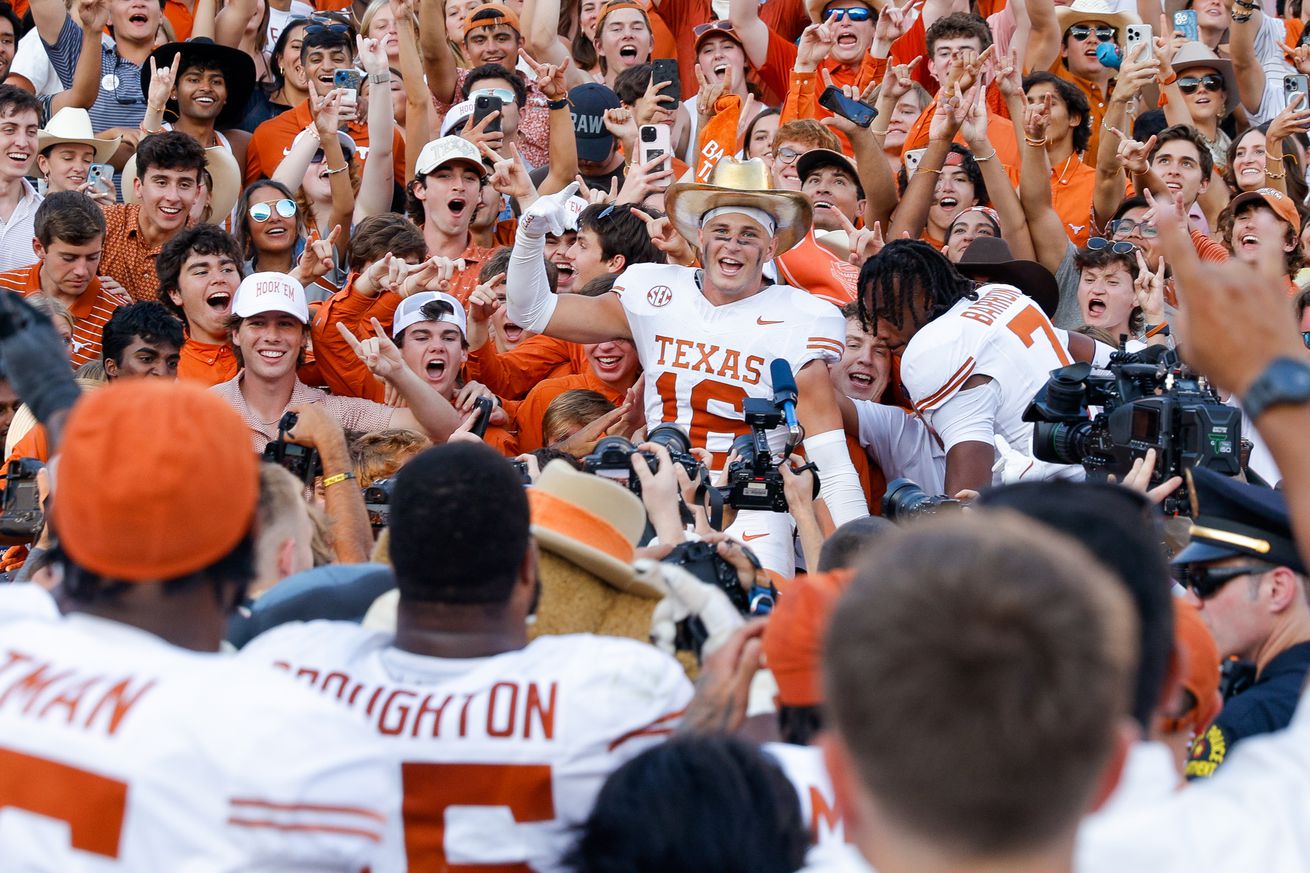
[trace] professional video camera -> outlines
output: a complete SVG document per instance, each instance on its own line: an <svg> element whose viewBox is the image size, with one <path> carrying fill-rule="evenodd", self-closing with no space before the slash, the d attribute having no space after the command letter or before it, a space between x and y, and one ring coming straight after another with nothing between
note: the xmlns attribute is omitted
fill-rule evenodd
<svg viewBox="0 0 1310 873"><path fill-rule="evenodd" d="M889 520L897 523L913 518L933 516L949 512L957 512L963 507L962 501L945 496L930 496L917 484L907 478L898 478L888 484L882 500L883 516Z"/></svg>
<svg viewBox="0 0 1310 873"><path fill-rule="evenodd" d="M30 543L37 539L45 523L44 513L39 498L36 479L37 472L45 466L40 460L32 458L18 458L10 462L5 475L5 487L2 510L0 514L0 544L9 545Z"/></svg>
<svg viewBox="0 0 1310 873"><path fill-rule="evenodd" d="M299 418L295 412L286 412L279 422L277 438L266 445L263 455L264 460L282 466L298 479L304 482L307 488L312 487L316 477L321 476L323 471L321 459L314 448L288 442L285 437L286 433L294 428Z"/></svg>
<svg viewBox="0 0 1310 873"><path fill-rule="evenodd" d="M639 451L631 441L621 436L608 436L598 441L592 453L581 459L587 471L618 482L637 494L641 495L641 481L632 466L631 455L640 454L646 462L652 474L659 470L659 458L653 451ZM674 463L682 466L691 480L696 481L704 475L704 465L690 453L691 445L687 435L679 425L666 423L657 426L650 431L646 441L665 447Z"/></svg>
<svg viewBox="0 0 1310 873"><path fill-rule="evenodd" d="M1107 371L1097 371L1085 362L1056 369L1024 413L1024 420L1034 422L1033 455L1043 461L1064 464L1081 464L1092 478L1104 478L1112 473L1121 481L1135 460L1154 447L1157 461L1150 482L1154 486L1197 465L1228 476L1241 473L1241 412L1223 403L1204 377L1191 372L1172 351L1156 346L1137 353L1116 352L1111 355ZM1163 509L1170 514L1190 514L1191 508L1185 485L1164 500ZM1101 408L1091 416L1089 407Z"/></svg>
<svg viewBox="0 0 1310 873"><path fill-rule="evenodd" d="M732 444L731 451L739 458L729 464L726 502L737 510L788 511L782 475L777 469L799 442L800 430L795 413L798 390L790 366L786 360L779 358L771 361L770 370L774 396L773 400L750 398L743 401L743 413L750 432L737 437ZM770 449L767 433L782 424L785 420L789 433L787 446L776 460ZM814 473L814 497L818 496L820 486L817 467L812 464L807 465Z"/></svg>

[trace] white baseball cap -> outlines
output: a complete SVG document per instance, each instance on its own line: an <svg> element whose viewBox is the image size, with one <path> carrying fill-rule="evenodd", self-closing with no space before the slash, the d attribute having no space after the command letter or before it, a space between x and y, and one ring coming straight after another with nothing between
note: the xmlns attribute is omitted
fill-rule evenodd
<svg viewBox="0 0 1310 873"><path fill-rule="evenodd" d="M445 136L429 142L423 147L416 162L415 171L416 176L426 176L444 164L454 162L463 162L471 165L483 176L487 175L488 171L482 160L481 154L474 144L460 136Z"/></svg>
<svg viewBox="0 0 1310 873"><path fill-rule="evenodd" d="M282 312L292 315L306 325L310 320L304 288L301 284L284 273L272 272L258 272L247 276L240 284L234 296L232 312L236 317L244 318L268 312Z"/></svg>
<svg viewBox="0 0 1310 873"><path fill-rule="evenodd" d="M446 293L435 291L423 291L404 298L395 313L393 322L392 339L398 338L401 332L416 323L428 321L448 322L457 326L463 336L467 335L466 327L467 323L465 310L458 299ZM423 307L432 302L445 302L453 308L451 313L444 313L434 319L423 313Z"/></svg>
<svg viewBox="0 0 1310 873"><path fill-rule="evenodd" d="M448 136L457 125L471 118L474 110L474 100L465 100L453 105L447 112L440 126L440 133L442 137Z"/></svg>
<svg viewBox="0 0 1310 873"><path fill-rule="evenodd" d="M575 195L566 200L564 206L564 230L571 231L577 232L578 228L578 223L581 213L589 206L589 201L579 196Z"/></svg>

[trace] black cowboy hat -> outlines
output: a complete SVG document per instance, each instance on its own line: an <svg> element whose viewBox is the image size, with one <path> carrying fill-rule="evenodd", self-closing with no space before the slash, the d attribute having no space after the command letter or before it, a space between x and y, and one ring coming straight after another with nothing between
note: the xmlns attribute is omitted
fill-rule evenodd
<svg viewBox="0 0 1310 873"><path fill-rule="evenodd" d="M169 68L178 52L183 54L182 69L192 58L201 58L223 71L228 97L223 109L215 121L215 127L219 129L235 127L244 116L247 106L256 83L256 72L253 59L241 51L217 43L206 37L196 37L188 41L169 43L161 46L152 53L156 69ZM151 78L151 70L148 63L142 66L140 79L142 95L148 95ZM166 107L175 114L179 111L175 100L170 100Z"/></svg>
<svg viewBox="0 0 1310 873"><path fill-rule="evenodd" d="M972 279L1012 285L1032 298L1049 318L1053 318L1059 304L1059 286L1053 274L1043 266L1033 261L1015 259L1009 245L1000 237L982 236L973 240L965 250L956 266L960 273Z"/></svg>

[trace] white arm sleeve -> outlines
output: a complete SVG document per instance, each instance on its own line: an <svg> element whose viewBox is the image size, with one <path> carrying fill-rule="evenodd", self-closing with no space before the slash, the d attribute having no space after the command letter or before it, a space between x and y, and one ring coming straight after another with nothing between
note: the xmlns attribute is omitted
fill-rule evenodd
<svg viewBox="0 0 1310 873"><path fill-rule="evenodd" d="M538 334L544 332L552 317L558 302L556 295L551 292L544 259L545 237L517 233L506 275L506 307L508 320Z"/></svg>
<svg viewBox="0 0 1310 873"><path fill-rule="evenodd" d="M844 430L838 429L808 437L803 442L807 458L818 466L821 487L820 494L827 506L835 524L839 526L849 521L869 515L868 506L855 469L849 454Z"/></svg>
<svg viewBox="0 0 1310 873"><path fill-rule="evenodd" d="M930 413L930 424L941 438L947 452L960 443L970 441L981 442L994 447L995 421L1001 402L1001 391L999 385L993 380L973 388L958 393L941 406Z"/></svg>

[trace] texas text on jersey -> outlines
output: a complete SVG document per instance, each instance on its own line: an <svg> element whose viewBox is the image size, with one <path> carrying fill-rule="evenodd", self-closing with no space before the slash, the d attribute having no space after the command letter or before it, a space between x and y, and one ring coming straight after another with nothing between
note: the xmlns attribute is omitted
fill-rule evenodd
<svg viewBox="0 0 1310 873"><path fill-rule="evenodd" d="M390 646L391 636L343 623L315 622L278 627L251 642L240 655L291 672L296 678L358 712L375 731L373 747L385 751L400 770L404 795L403 812L388 833L386 869L426 873L450 869L450 865L497 865L499 870L556 870L607 775L619 765L673 732L693 692L679 663L650 646L616 638L581 636L541 637L522 649L487 658L449 659L415 655Z"/></svg>

